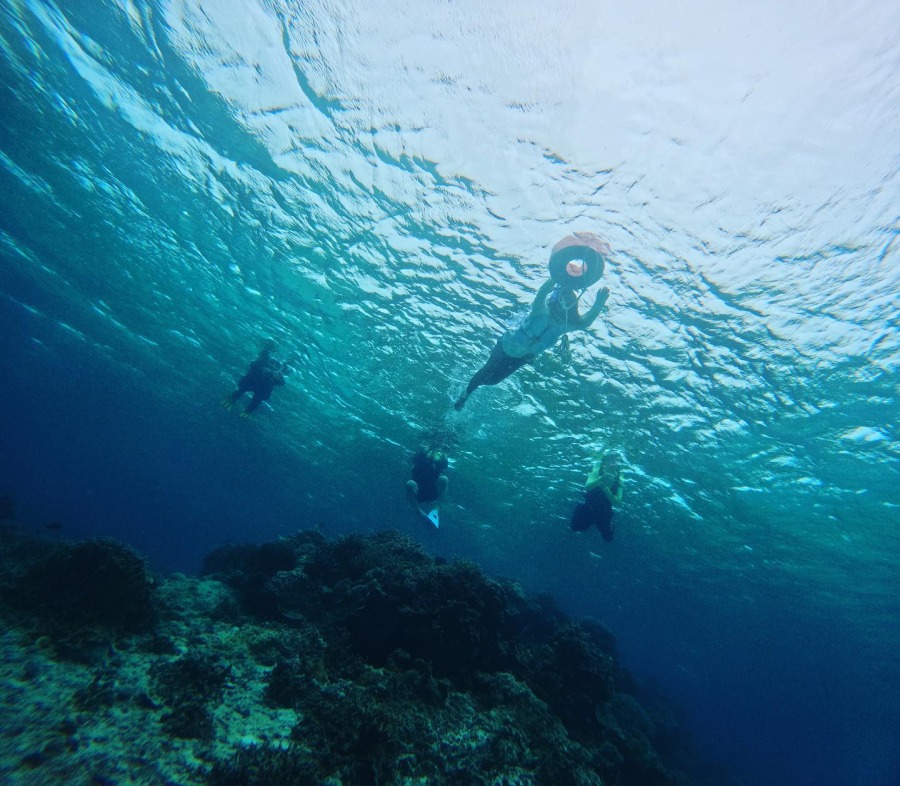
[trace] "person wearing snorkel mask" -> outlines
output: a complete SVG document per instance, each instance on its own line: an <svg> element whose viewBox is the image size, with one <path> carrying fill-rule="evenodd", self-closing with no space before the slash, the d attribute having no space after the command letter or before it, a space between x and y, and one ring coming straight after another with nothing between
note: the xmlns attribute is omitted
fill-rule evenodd
<svg viewBox="0 0 900 786"><path fill-rule="evenodd" d="M501 336L484 366L476 372L464 392L454 404L456 410L462 409L470 395L481 385L494 385L500 382L572 331L585 330L595 321L609 297L609 288L602 287L591 306L584 314L579 314L579 298L586 288L599 280L603 270L603 259L610 254L610 248L602 239L591 233L576 233L565 238L554 246L550 258L550 277L538 290L529 313L515 329L508 331Z"/></svg>
<svg viewBox="0 0 900 786"><path fill-rule="evenodd" d="M439 507L446 494L449 482L446 474L449 466L449 460L443 451L435 447L422 444L413 456L411 477L406 484L406 496L417 512L432 523L436 528L440 526L439 515Z"/></svg>
<svg viewBox="0 0 900 786"><path fill-rule="evenodd" d="M221 401L223 408L229 409L246 393L250 393L252 397L241 414L242 418L247 418L269 399L275 387L284 386L286 377L290 372L290 368L284 363L273 356L276 346L275 341L270 339L266 341L258 357L250 365L247 371L240 380L235 391Z"/></svg>
<svg viewBox="0 0 900 786"><path fill-rule="evenodd" d="M613 521L614 515L614 505L622 502L623 492L623 460L620 454L614 451L604 454L595 461L584 485L585 499L576 505L571 520L571 530L582 533L595 525L607 543L613 540L615 529Z"/></svg>

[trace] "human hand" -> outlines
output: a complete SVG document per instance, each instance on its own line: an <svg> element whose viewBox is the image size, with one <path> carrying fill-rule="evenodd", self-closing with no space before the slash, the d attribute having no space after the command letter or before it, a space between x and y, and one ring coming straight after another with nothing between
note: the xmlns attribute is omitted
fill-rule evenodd
<svg viewBox="0 0 900 786"><path fill-rule="evenodd" d="M605 304L610 294L610 291L608 287L604 287L598 292L595 303L601 306Z"/></svg>

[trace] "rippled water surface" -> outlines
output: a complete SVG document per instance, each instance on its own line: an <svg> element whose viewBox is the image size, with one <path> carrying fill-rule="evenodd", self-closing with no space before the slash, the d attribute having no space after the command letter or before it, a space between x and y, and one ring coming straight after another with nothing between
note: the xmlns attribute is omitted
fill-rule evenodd
<svg viewBox="0 0 900 786"><path fill-rule="evenodd" d="M207 547L226 539L264 539L316 524L333 533L396 526L438 553L466 556L603 621L617 634L625 663L679 697L703 745L751 784L897 784L900 761L898 390L900 257L900 6L891 2L624 4L587 0L565 2L182 0L168 2L3 0L0 6L0 406L0 492L16 496L22 521L60 520L68 535L117 534L148 553L160 569L194 570ZM612 290L607 309L588 333L574 334L570 364L551 350L498 387L480 389L460 414L450 406L503 330L524 314L544 276L550 246L571 231L597 231L614 247L603 281ZM605 447L621 451L629 467L615 542L569 532L567 521L593 457ZM450 492L438 534L415 518L402 497L410 456L423 430L453 432ZM268 336L297 370L266 411L247 423L217 406Z"/></svg>

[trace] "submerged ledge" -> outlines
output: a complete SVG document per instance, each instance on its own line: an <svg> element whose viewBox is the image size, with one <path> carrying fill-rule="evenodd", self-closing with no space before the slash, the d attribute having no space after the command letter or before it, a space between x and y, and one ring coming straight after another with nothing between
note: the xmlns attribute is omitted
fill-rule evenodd
<svg viewBox="0 0 900 786"><path fill-rule="evenodd" d="M208 554L201 577L153 577L144 560L128 546L107 538L68 544L29 537L5 526L0 533L0 614L4 626L0 639L0 777L5 783L274 785L527 784L554 786L680 786L734 783L721 770L708 764L685 735L673 705L641 688L617 660L614 637L595 621L570 619L547 597L526 597L514 582L488 578L472 563L437 560L395 530L330 540L313 531L261 545L225 545Z"/></svg>

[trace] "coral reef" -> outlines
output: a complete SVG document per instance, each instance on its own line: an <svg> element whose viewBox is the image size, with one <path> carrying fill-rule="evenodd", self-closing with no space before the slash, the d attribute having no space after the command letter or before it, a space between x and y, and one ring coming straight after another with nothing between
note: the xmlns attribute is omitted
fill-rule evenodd
<svg viewBox="0 0 900 786"><path fill-rule="evenodd" d="M569 620L547 597L527 598L514 583L487 578L475 565L434 560L411 541L392 531L328 541L312 531L261 546L225 546L208 555L201 578L174 575L153 585L140 559L121 544L99 540L48 550L4 529L3 574L11 577L3 588L0 686L0 778L9 783L80 783L278 784L517 784L589 786L728 784L727 776L708 767L683 734L673 707L657 696L646 698L617 660L613 636L596 622ZM98 658L73 661L56 644L72 630L61 622L69 609L73 628L99 627L107 631L109 646ZM94 611L71 610L59 593L104 599L103 583L119 596L120 606L103 599ZM91 559L104 567L91 586L80 571Z"/></svg>
<svg viewBox="0 0 900 786"><path fill-rule="evenodd" d="M112 539L96 539L73 544L49 542L29 555L27 548L20 548L19 555L7 554L5 561L10 567L3 572L0 596L6 605L20 612L20 622L30 625L35 637L47 636L59 653L74 659L93 659L104 651L108 643L123 635L151 630L155 622L154 580L143 558L128 546Z"/></svg>
<svg viewBox="0 0 900 786"><path fill-rule="evenodd" d="M162 728L166 733L178 738L208 740L213 738L213 719L208 707L209 703L221 699L226 682L231 676L230 668L220 662L218 656L205 652L191 652L174 661L161 660L151 668L150 674L153 691L170 710L161 717Z"/></svg>

